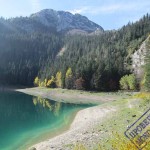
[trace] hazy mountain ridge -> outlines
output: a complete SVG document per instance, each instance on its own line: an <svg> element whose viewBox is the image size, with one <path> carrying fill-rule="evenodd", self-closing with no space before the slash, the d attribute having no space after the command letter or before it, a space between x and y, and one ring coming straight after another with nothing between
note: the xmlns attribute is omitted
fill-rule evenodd
<svg viewBox="0 0 150 150"><path fill-rule="evenodd" d="M63 31L67 31L75 29L81 30L89 32L93 32L97 30L104 31L102 27L95 23L91 21L86 17L79 14L76 14L74 15L69 12L63 11L57 11L50 9L46 9L31 15L30 17L39 22L40 22L45 25L51 27L56 27L56 31L59 32Z"/></svg>
<svg viewBox="0 0 150 150"><path fill-rule="evenodd" d="M102 27L95 23L91 21L86 17L79 14L76 14L74 15L69 12L61 11L57 11L50 9L46 9L31 15L28 17L18 17L14 18L6 19L1 18L0 21L5 27L8 30L12 32L25 32L29 33L34 32L46 32L65 33L69 32L73 30L73 31L77 30L79 34L79 32L91 33L96 31L103 32L104 30Z"/></svg>

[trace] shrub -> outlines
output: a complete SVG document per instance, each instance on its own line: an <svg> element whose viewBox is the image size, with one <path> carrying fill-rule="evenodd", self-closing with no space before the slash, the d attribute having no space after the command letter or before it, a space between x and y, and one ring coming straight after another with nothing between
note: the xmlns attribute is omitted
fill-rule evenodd
<svg viewBox="0 0 150 150"><path fill-rule="evenodd" d="M120 85L121 89L126 90L136 90L136 86L137 88L136 83L136 79L135 75L131 74L130 75L126 75L122 77L120 81Z"/></svg>
<svg viewBox="0 0 150 150"><path fill-rule="evenodd" d="M129 88L127 79L128 77L128 75L126 75L122 77L120 81L120 85L121 89L128 90Z"/></svg>
<svg viewBox="0 0 150 150"><path fill-rule="evenodd" d="M136 79L135 75L131 74L132 75L129 75L127 79L130 91L131 90L135 90L136 88Z"/></svg>

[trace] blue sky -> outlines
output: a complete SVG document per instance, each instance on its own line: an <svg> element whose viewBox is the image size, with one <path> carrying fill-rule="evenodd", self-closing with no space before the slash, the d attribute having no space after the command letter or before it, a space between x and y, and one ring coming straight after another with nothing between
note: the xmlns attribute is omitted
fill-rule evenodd
<svg viewBox="0 0 150 150"><path fill-rule="evenodd" d="M88 17L91 20L97 23L102 26L105 30L112 29L117 29L128 23L129 21L133 22L137 20L147 13L150 13L150 0L0 0L0 16L7 18L19 16L28 16L33 13L37 12L43 9L52 8L50 9L69 11L73 13L79 13L83 15Z"/></svg>

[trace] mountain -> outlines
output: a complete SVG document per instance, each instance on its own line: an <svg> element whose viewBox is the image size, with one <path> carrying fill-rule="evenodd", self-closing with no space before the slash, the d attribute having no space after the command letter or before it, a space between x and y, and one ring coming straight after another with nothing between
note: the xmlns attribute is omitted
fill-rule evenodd
<svg viewBox="0 0 150 150"><path fill-rule="evenodd" d="M74 15L69 12L63 11L56 11L52 9L46 9L31 15L28 17L19 17L13 18L6 20L1 18L0 20L0 24L2 24L9 30L13 32L29 32L27 33L39 32L44 33L42 32L59 33L68 33L66 32L73 33L91 33L96 31L103 32L104 30L102 27L95 23L91 21L86 17L79 14L76 14Z"/></svg>
<svg viewBox="0 0 150 150"><path fill-rule="evenodd" d="M69 12L63 11L56 11L52 9L46 9L34 14L33 14L29 17L32 18L34 20L43 24L46 26L54 28L56 28L56 30L57 32L68 31L75 29L76 29L88 32L93 32L97 30L104 31L102 27L95 23L91 21L86 17L79 14L76 14L74 15Z"/></svg>
<svg viewBox="0 0 150 150"><path fill-rule="evenodd" d="M62 74L62 80L63 82L62 87L67 88L71 88L84 87L82 89L103 91L108 90L115 90L119 89L119 82L120 78L126 74L130 74L134 72L132 66L133 65L132 54L138 50L143 42L145 41L150 33L150 15L147 15L142 18L134 23L130 23L124 26L120 29L115 31L114 30L110 31L106 31L102 34L95 34L87 36L81 35L74 35L66 37L64 44L62 48L55 59L55 61L47 63L41 70L38 75L38 76L43 83L47 79L51 79L51 76L57 77L60 71ZM66 74L69 70L70 73L70 67L72 71L72 78L66 79ZM140 55L138 59L143 59Z"/></svg>
<svg viewBox="0 0 150 150"><path fill-rule="evenodd" d="M50 79L61 75L61 79L62 87L67 88L73 88L85 86L84 89L91 90L115 90L119 88L119 81L122 76L131 72L132 62L132 54L138 50L143 41L147 38L150 33L150 15L146 15L138 21L134 23L130 23L124 26L120 30L105 31L99 26L80 15L74 15L68 12L49 10L44 10L28 17L22 17L7 19L0 18L0 84L7 84L33 86L34 79L37 75L40 80L41 85L45 85L44 82ZM68 67L72 78L66 79L66 74ZM68 33L83 33L81 34L65 34Z"/></svg>

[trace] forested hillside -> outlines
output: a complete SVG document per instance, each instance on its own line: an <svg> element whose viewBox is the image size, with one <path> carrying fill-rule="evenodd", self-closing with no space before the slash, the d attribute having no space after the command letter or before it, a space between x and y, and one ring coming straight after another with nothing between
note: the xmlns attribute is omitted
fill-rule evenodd
<svg viewBox="0 0 150 150"><path fill-rule="evenodd" d="M117 31L106 31L102 34L98 35L90 35L92 36L84 35L80 35L66 36L64 41L63 52L57 56L54 62L55 63L51 62L43 67L39 73L39 77L43 82L45 78L46 79L50 79L52 75L55 76L57 72L61 72L62 82L62 87L92 90L115 90L119 88L119 81L122 76L126 74L131 73L131 62L132 64L131 56L133 52L137 50L141 44L148 36L150 32L150 17L148 14L138 21L134 23L130 23ZM67 73L70 69L70 75L71 76L67 77Z"/></svg>
<svg viewBox="0 0 150 150"><path fill-rule="evenodd" d="M119 88L119 81L122 76L126 74L130 73L131 57L132 53L138 49L141 44L148 36L150 32L150 15L147 15L135 23L130 23L118 30L108 31L98 34L88 34L84 35L74 34L72 35L49 31L45 32L47 29L41 30L42 27L39 23L36 27L32 32L28 32L17 28L17 24L20 23L19 17L14 24L12 29L9 23L2 18L0 20L0 83L31 86L33 85L34 78L38 76L36 79L36 83L41 86L56 87L83 89L90 90L115 90ZM31 23L32 25L32 21L26 18Z"/></svg>
<svg viewBox="0 0 150 150"><path fill-rule="evenodd" d="M50 59L50 60L54 60L55 56L58 52L61 46L61 42L60 38L56 35L52 34L44 34L42 35L37 33L33 34L0 34L0 83L6 84L21 85L29 85L29 86L33 85L33 81L35 77L38 73L41 67Z"/></svg>

